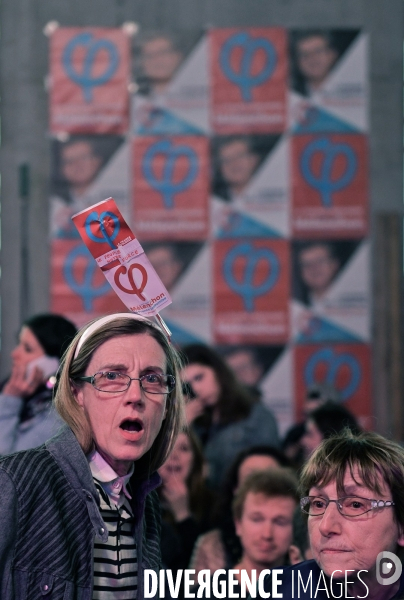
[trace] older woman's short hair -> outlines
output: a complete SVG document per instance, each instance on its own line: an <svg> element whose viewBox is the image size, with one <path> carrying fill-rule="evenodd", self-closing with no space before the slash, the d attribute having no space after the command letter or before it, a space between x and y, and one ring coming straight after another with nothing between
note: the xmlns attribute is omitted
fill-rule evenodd
<svg viewBox="0 0 404 600"><path fill-rule="evenodd" d="M303 468L300 480L300 488L301 496L307 496L312 487L325 486L335 480L338 493L344 494L344 480L347 470L353 479L367 487L378 495L381 491L380 483L382 479L389 487L395 504L394 508L397 521L400 526L404 528L404 449L400 445L373 432L363 432L355 435L349 428L323 441L309 459ZM358 476L361 481L357 481Z"/></svg>
<svg viewBox="0 0 404 600"><path fill-rule="evenodd" d="M298 493L298 485L297 480L293 473L287 469L281 468L277 469L271 469L253 472L245 480L237 491L233 503L233 517L238 522L242 517L245 503L248 493L261 494L268 498L279 497L290 497L298 503L299 498Z"/></svg>
<svg viewBox="0 0 404 600"><path fill-rule="evenodd" d="M83 411L76 400L75 390L86 384L77 380L84 375L87 367L94 353L102 344L118 336L147 334L154 338L164 350L167 362L167 374L173 375L176 380L176 385L173 391L167 396L167 413L160 430L152 446L144 456L137 461L137 473L144 468L145 472L150 472L156 470L164 463L174 444L176 438L181 428L184 424L184 403L180 379L182 364L178 354L160 329L144 320L122 317L104 323L86 338L76 356L76 348L87 326L78 332L62 359L55 388L54 403L57 411L74 432L85 454L89 453L94 444L90 426Z"/></svg>

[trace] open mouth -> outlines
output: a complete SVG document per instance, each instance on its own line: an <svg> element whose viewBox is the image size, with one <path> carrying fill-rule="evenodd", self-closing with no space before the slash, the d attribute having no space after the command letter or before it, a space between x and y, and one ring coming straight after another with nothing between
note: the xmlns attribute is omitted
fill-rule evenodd
<svg viewBox="0 0 404 600"><path fill-rule="evenodd" d="M143 424L138 420L126 419L120 424L120 428L124 430L125 431L136 432L140 432L143 428Z"/></svg>

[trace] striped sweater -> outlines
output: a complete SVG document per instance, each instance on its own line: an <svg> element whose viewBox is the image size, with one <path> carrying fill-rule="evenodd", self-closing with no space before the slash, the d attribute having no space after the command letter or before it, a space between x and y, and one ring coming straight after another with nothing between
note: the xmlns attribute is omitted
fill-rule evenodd
<svg viewBox="0 0 404 600"><path fill-rule="evenodd" d="M38 448L0 458L0 600L92 600L93 590L93 554L95 541L107 542L108 532L99 510L99 499L86 458L71 430L65 425L59 434ZM135 519L133 533L137 548L138 570L138 598L143 598L143 569L160 569L159 520L159 502L154 488L159 484L159 476L155 474L150 480L138 482L135 478L130 482L134 495L131 505Z"/></svg>

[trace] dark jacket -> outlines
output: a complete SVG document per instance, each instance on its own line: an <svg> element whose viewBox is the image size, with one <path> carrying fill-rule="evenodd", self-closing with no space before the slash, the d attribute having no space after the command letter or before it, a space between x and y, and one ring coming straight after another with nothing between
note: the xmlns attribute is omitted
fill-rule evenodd
<svg viewBox="0 0 404 600"><path fill-rule="evenodd" d="M64 426L60 433L40 447L3 457L0 462L0 600L91 600L93 584L93 550L95 537L104 542L108 536L106 527L98 510L99 499L87 460L70 428ZM159 503L156 492L149 494L160 482L159 476L155 473L150 480L137 481L135 477L131 482L131 489L136 490L132 502L135 519L134 536L137 544L138 566L138 599L143 598L143 572L145 568L156 570L160 569L160 551L159 538L160 530Z"/></svg>

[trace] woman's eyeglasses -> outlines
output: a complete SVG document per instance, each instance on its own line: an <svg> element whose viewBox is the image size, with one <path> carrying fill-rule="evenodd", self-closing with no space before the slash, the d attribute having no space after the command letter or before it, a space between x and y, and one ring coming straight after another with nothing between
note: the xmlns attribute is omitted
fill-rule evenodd
<svg viewBox="0 0 404 600"><path fill-rule="evenodd" d="M388 501L364 498L355 496L348 496L332 500L324 498L320 496L308 496L300 499L300 507L303 512L311 516L320 516L324 514L330 502L335 502L337 506L339 513L344 516L353 517L362 515L372 510L381 508L394 506L394 501Z"/></svg>
<svg viewBox="0 0 404 600"><path fill-rule="evenodd" d="M130 386L132 381L139 381L140 387L145 393L156 394L168 394L174 389L176 381L174 376L170 375L155 373L148 373L138 378L132 378L128 375L114 371L104 371L95 373L93 376L84 376L76 378L79 381L83 381L89 383L96 389L102 392L113 393L125 392Z"/></svg>

